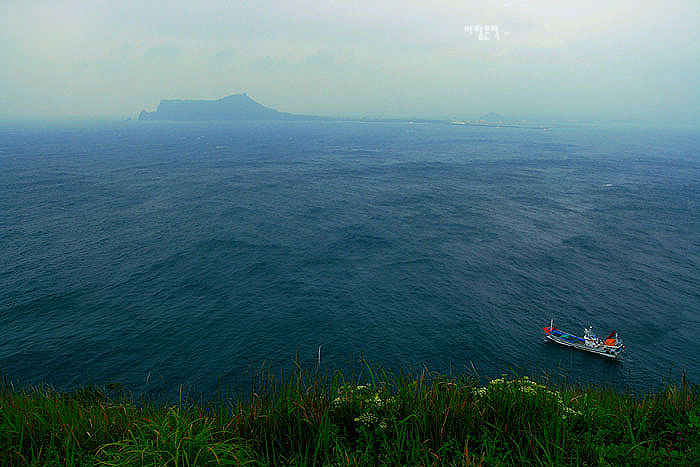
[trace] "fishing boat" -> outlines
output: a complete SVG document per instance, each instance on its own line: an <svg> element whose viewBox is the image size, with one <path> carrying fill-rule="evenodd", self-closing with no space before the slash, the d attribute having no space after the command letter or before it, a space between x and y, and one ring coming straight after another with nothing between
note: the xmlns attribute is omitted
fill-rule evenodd
<svg viewBox="0 0 700 467"><path fill-rule="evenodd" d="M619 359L625 347L614 329L605 339L600 339L593 333L592 326L584 329L584 337L574 335L558 329L553 324L553 319L549 327L544 328L546 341L551 341L566 346L593 353L614 359Z"/></svg>

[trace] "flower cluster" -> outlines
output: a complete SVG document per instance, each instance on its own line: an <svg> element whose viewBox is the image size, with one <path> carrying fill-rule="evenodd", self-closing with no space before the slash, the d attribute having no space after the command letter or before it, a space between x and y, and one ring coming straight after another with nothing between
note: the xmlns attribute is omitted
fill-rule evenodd
<svg viewBox="0 0 700 467"><path fill-rule="evenodd" d="M509 389L517 391L522 394L531 397L537 396L550 398L556 401L557 404L562 412L562 419L566 419L570 415L581 415L581 412L577 411L565 404L559 392L547 389L544 385L536 383L526 376L521 378L512 380L507 380L504 378L497 378L490 381L487 387L473 388L472 393L478 398L487 397L489 393L492 393Z"/></svg>
<svg viewBox="0 0 700 467"><path fill-rule="evenodd" d="M378 427L382 429L386 428L386 422L381 419L380 415L380 411L393 401L392 397L383 398L380 394L380 390L372 387L371 385L362 385L354 387L346 385L338 389L339 394L331 403L332 408L337 409L344 405L348 405L351 410L360 412L359 416L353 419L359 426L367 429Z"/></svg>
<svg viewBox="0 0 700 467"><path fill-rule="evenodd" d="M380 420L380 418L375 414L371 412L364 412L357 417L353 420L361 426L367 428L372 428L379 425L381 429L386 427L386 423Z"/></svg>
<svg viewBox="0 0 700 467"><path fill-rule="evenodd" d="M377 390L370 385L360 385L353 388L348 385L346 385L339 388L338 391L339 395L332 401L332 405L336 408L345 402L357 402L364 406L366 406L378 408L383 407L393 401L393 397L382 398Z"/></svg>

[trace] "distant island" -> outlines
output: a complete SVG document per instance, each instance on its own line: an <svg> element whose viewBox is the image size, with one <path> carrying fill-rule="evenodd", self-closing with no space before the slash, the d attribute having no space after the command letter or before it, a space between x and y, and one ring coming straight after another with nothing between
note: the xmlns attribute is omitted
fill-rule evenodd
<svg viewBox="0 0 700 467"><path fill-rule="evenodd" d="M155 112L142 111L137 119L142 120L216 121L221 120L288 120L292 119L317 120L326 118L317 116L296 114L281 112L263 105L255 101L246 94L233 94L217 100L162 100L158 106Z"/></svg>
<svg viewBox="0 0 700 467"><path fill-rule="evenodd" d="M141 111L137 120L146 121L205 121L282 120L352 121L361 122L410 123L427 123L501 127L515 127L535 129L547 129L543 127L510 121L500 114L491 112L484 115L477 120L468 121L428 119L422 118L351 118L329 117L282 112L258 103L245 93L231 95L215 100L201 100L175 99L161 100L155 112Z"/></svg>
<svg viewBox="0 0 700 467"><path fill-rule="evenodd" d="M161 100L155 112L142 111L139 115L138 120L189 121L216 121L249 120L311 120L336 121L340 120L370 122L401 122L424 123L448 123L442 120L421 119L383 118L343 118L289 113L276 110L258 103L245 93L231 95L215 100Z"/></svg>

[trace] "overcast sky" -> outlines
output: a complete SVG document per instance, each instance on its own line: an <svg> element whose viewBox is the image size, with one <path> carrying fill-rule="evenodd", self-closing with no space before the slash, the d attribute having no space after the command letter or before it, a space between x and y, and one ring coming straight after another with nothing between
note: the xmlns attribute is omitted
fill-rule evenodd
<svg viewBox="0 0 700 467"><path fill-rule="evenodd" d="M696 1L594 1L446 1L377 0L369 1L255 1L0 0L0 118L100 116L131 117L143 109L153 110L161 98L217 98L244 91L259 102L283 111L324 115L471 118L491 111L519 118L700 120L700 3ZM491 31L488 42L465 30L465 26L497 26L499 38Z"/></svg>

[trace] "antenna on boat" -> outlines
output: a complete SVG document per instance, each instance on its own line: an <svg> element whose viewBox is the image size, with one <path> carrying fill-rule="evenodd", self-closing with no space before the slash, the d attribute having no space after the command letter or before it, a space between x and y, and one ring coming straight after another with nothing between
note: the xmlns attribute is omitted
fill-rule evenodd
<svg viewBox="0 0 700 467"><path fill-rule="evenodd" d="M553 329L553 318L551 318L550 325L550 330Z"/></svg>

